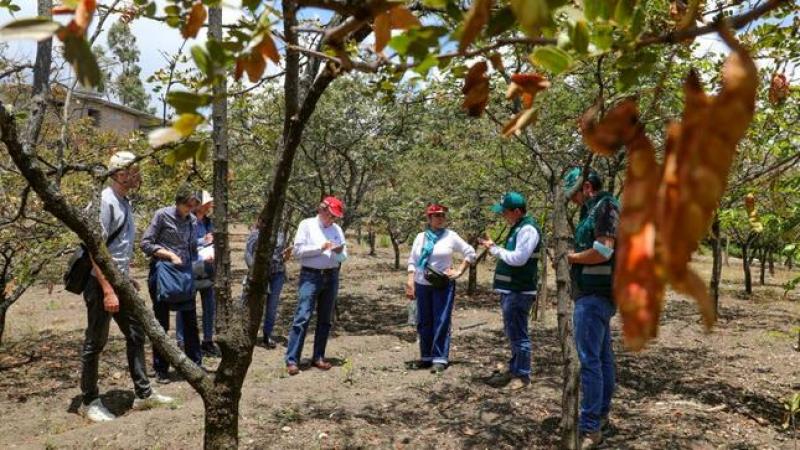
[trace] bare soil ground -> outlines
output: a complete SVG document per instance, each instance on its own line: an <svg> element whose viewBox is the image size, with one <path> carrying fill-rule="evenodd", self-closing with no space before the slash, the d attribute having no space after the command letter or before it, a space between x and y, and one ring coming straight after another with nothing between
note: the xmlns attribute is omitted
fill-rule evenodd
<svg viewBox="0 0 800 450"><path fill-rule="evenodd" d="M534 381L528 390L512 393L488 382L494 368L509 357L496 295L488 291L491 267L480 266L480 292L474 296L458 295L453 327L452 366L440 376L406 367L417 355L415 330L408 326L402 288L405 273L391 269L392 251L380 248L377 257L369 257L364 248L355 248L343 272L339 302L341 313L327 351L337 367L327 373L311 368L290 379L283 370L283 346L271 351L258 347L242 395L241 444L246 448L555 448L558 440L561 363L553 305L544 305L543 318L532 324ZM643 449L664 448L793 449L796 439L781 427L785 417L783 400L800 388L800 353L793 350L800 324L800 303L796 292L784 297L780 286L791 274L780 270L749 299L743 299L739 261L725 268L720 322L711 335L703 334L694 304L678 295L670 294L657 342L641 354L624 351L619 334L615 333L619 385L612 409L612 430L604 448ZM82 299L56 288L52 295L37 285L10 310L4 346L0 348L0 448L200 448L202 444L203 403L185 382L177 381L157 389L180 400L176 407L132 412L133 393L126 367L123 338L115 326L100 365L102 397L120 419L107 424L91 424L75 413L79 404L80 350L85 319ZM291 265L279 315L277 334L285 336L296 302L296 266ZM699 256L695 266L707 276L710 261ZM242 235L233 259L241 260ZM238 265L237 280L245 269Z"/></svg>

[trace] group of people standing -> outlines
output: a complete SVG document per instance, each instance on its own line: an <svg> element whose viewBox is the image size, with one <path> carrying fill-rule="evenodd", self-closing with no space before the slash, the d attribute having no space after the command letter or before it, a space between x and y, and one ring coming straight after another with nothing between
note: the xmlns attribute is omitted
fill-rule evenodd
<svg viewBox="0 0 800 450"><path fill-rule="evenodd" d="M614 196L602 190L602 181L596 171L574 167L566 172L561 180L567 197L581 206L580 221L575 230L575 251L567 254L573 285L575 342L581 365L581 402L579 424L585 449L601 443L615 384L615 370L609 319L616 313L611 294L614 260L614 246L620 208ZM169 311L176 311L176 335L187 356L202 368L202 357L220 355L213 341L215 305L213 294L213 227L210 216L214 201L208 193L179 188L174 205L157 210L141 240L141 250L151 258L148 286L155 316L165 331L169 329ZM292 256L299 262L298 299L289 334L284 361L289 375L299 375L302 349L312 315L317 314L311 365L325 371L333 366L324 358L339 287L339 271L348 254L345 236L337 221L344 216L344 204L334 196L327 196L318 204L316 216L300 221L291 247L282 231L278 233L272 258L263 328L263 346L276 348L272 333L285 276L285 261ZM475 249L447 226L447 206L435 203L426 206L427 227L415 237L408 260L407 298L416 301L420 359L415 364L439 374L448 368L453 307L455 302L456 281L477 258ZM518 192L508 192L490 209L504 218L509 230L502 244L483 236L477 242L497 260L492 289L499 295L505 334L509 342L511 355L506 372L497 375L513 391L530 385L532 345L529 332L529 316L537 295L539 263L542 255L542 228L528 212L526 199ZM112 288L96 265L84 292L88 321L82 357L83 412L90 420L101 421L114 419L99 398L97 384L98 357L107 340L110 318L115 320L125 336L130 371L136 393L135 407L145 403L170 403L174 400L153 391L144 369L144 333L135 317L120 305ZM133 214L127 195L141 183L135 155L117 151L110 160L111 184L103 191L99 218L109 251L121 272L128 276L135 235ZM169 363L155 348L152 360L158 382L169 383ZM244 261L251 267L260 227L256 223L247 239ZM195 304L195 291L201 292L203 338L200 343ZM185 279L192 280L191 293L183 296ZM453 267L453 254L460 254L463 260L457 269Z"/></svg>

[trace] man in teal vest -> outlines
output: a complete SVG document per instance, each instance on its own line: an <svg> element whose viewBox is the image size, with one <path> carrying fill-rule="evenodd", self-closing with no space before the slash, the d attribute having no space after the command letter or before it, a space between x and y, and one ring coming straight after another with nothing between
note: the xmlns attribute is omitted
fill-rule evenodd
<svg viewBox="0 0 800 450"><path fill-rule="evenodd" d="M602 191L602 180L595 170L590 169L584 178L582 167L574 167L565 173L562 180L565 194L572 202L581 205L580 220L575 230L575 251L568 254L567 259L571 266L572 291L575 304L573 319L576 347L581 365L581 398L579 428L582 435L582 448L595 448L602 440L602 429L607 423L610 404L615 386L615 365L611 339L610 320L616 311L612 296L612 286L614 262L614 247L619 218L619 204L611 193Z"/></svg>
<svg viewBox="0 0 800 450"><path fill-rule="evenodd" d="M527 214L525 197L516 192L509 192L504 195L500 203L493 205L492 211L502 215L511 228L503 249L490 239L480 239L479 243L487 249L497 260L493 289L501 295L501 304L505 333L510 342L512 355L509 364L509 374L512 378L507 388L514 390L523 388L530 384L531 362L531 343L528 331L528 320L531 307L536 298L538 278L538 264L541 230L537 222Z"/></svg>

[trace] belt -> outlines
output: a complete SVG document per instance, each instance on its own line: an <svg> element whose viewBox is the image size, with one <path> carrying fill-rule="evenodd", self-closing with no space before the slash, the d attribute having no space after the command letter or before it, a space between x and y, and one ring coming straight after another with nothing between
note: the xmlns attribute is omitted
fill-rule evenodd
<svg viewBox="0 0 800 450"><path fill-rule="evenodd" d="M337 273L339 269L338 267L334 268L320 269L303 266L302 265L301 270L301 271L305 271L318 274L324 275Z"/></svg>

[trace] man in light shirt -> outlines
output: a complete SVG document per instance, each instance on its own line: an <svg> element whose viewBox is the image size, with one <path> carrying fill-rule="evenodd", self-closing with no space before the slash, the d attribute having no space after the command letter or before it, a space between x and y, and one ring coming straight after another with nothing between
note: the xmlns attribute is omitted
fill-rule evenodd
<svg viewBox="0 0 800 450"><path fill-rule="evenodd" d="M294 239L293 254L299 260L301 267L298 290L298 302L289 335L285 361L289 375L298 375L300 358L308 326L315 304L317 311L317 322L314 339L312 365L322 370L330 370L331 364L324 359L326 346L330 330L338 289L340 264L346 259L347 255L343 230L334 222L344 216L344 204L333 195L324 198L317 208L317 216L306 219L300 222Z"/></svg>
<svg viewBox="0 0 800 450"><path fill-rule="evenodd" d="M505 243L505 249L498 246L490 239L480 239L479 243L486 248L497 259L497 263L493 287L501 296L501 303L505 334L510 341L512 356L509 362L508 374L512 378L507 388L514 390L523 388L530 384L531 362L531 343L528 330L529 313L536 298L541 227L531 216L527 215L525 198L518 192L507 192L500 202L492 206L492 211L501 214L511 228Z"/></svg>

